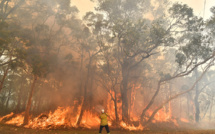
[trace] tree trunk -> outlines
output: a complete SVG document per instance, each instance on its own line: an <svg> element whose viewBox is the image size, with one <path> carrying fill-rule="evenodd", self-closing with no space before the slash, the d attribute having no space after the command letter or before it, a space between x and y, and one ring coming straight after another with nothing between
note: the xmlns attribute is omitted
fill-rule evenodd
<svg viewBox="0 0 215 134"><path fill-rule="evenodd" d="M180 95L179 99L180 103L180 119L182 116L182 100Z"/></svg>
<svg viewBox="0 0 215 134"><path fill-rule="evenodd" d="M213 96L211 100L210 113L209 118L210 122L212 118L212 111L213 107L214 95Z"/></svg>
<svg viewBox="0 0 215 134"><path fill-rule="evenodd" d="M141 124L145 123L143 121L146 111L151 107L154 102L154 101L160 90L160 86L161 82L159 80L158 85L156 91L153 96L149 103L148 104L142 112L141 116L140 117Z"/></svg>
<svg viewBox="0 0 215 134"><path fill-rule="evenodd" d="M211 66L211 62L206 68L203 73L202 73L200 77L198 77L194 83L194 84L191 86L192 87L187 90L177 94L173 96L169 99L167 100L163 103L156 109L154 110L152 114L149 118L147 122L145 124L141 124L145 126L151 122L158 111L163 108L164 104L165 105L170 101L177 98L178 97L193 90L198 82L200 81L206 72Z"/></svg>
<svg viewBox="0 0 215 134"><path fill-rule="evenodd" d="M83 89L83 48L81 54L81 59L80 72L80 83L79 88L80 94L84 94ZM81 101L83 100L78 100Z"/></svg>
<svg viewBox="0 0 215 134"><path fill-rule="evenodd" d="M0 82L0 92L1 92L3 88L4 82L8 73L9 67L9 65L6 70L5 69L4 74L1 81Z"/></svg>
<svg viewBox="0 0 215 134"><path fill-rule="evenodd" d="M77 122L77 126L79 126L81 123L85 109L86 105L86 99L84 98L81 108L80 114Z"/></svg>
<svg viewBox="0 0 215 134"><path fill-rule="evenodd" d="M84 90L84 95L83 102L81 108L80 114L77 122L77 126L79 126L82 120L83 115L85 110L86 110L86 107L87 103L86 105L87 101L87 90L89 78L91 67L91 60L93 59L90 58L88 67L88 71L85 85Z"/></svg>
<svg viewBox="0 0 215 134"><path fill-rule="evenodd" d="M90 72L92 73L88 74L92 77L90 77L90 81L88 85L88 90L89 88L88 93L88 109L91 110L92 110L93 106L93 92L94 94L93 85L94 87L93 83L94 79L94 75L95 73L93 69L92 68Z"/></svg>
<svg viewBox="0 0 215 134"><path fill-rule="evenodd" d="M190 117L190 103L189 92L187 95L187 116L189 120Z"/></svg>
<svg viewBox="0 0 215 134"><path fill-rule="evenodd" d="M23 125L27 125L29 122L29 114L32 102L32 99L34 91L35 85L37 80L37 76L34 76L30 91L30 94L29 95L27 104L24 117L24 121Z"/></svg>
<svg viewBox="0 0 215 134"><path fill-rule="evenodd" d="M123 65L122 68L122 78L123 76L122 83L121 95L122 97L122 122L123 120L126 124L127 123L129 122L128 105L128 72L127 65Z"/></svg>
<svg viewBox="0 0 215 134"><path fill-rule="evenodd" d="M196 85L196 91L194 100L195 102L195 120L197 124L199 121L200 115L199 102L198 103L199 95L200 94L199 91L198 82ZM197 69L199 68L196 68L195 71L196 80L198 77L198 70Z"/></svg>
<svg viewBox="0 0 215 134"><path fill-rule="evenodd" d="M117 111L118 107L117 102L117 96L115 91L115 99L114 100L115 110L116 124L118 127L119 120L118 113L118 109Z"/></svg>
<svg viewBox="0 0 215 134"><path fill-rule="evenodd" d="M16 105L15 113L19 113L20 112L21 102L21 92L20 90L18 94L17 107Z"/></svg>
<svg viewBox="0 0 215 134"><path fill-rule="evenodd" d="M20 89L18 91L18 96L17 105L15 109L15 113L19 113L21 109L21 96L23 88L24 78L22 78L22 80L20 84L21 84Z"/></svg>
<svg viewBox="0 0 215 134"><path fill-rule="evenodd" d="M74 111L76 111L78 115L78 109L81 104L82 106L83 100L82 99L82 95L84 95L83 86L83 54L84 56L83 47L81 50L81 61L79 73L80 73L80 77L79 82L80 82L79 87L79 92L77 94L79 95L76 96L77 102L78 103L75 103L74 107Z"/></svg>
<svg viewBox="0 0 215 134"><path fill-rule="evenodd" d="M6 103L5 109L7 110L8 108L9 102L11 95L11 90L12 86L11 86L10 87L8 97ZM11 85L11 82L10 84Z"/></svg>
<svg viewBox="0 0 215 134"><path fill-rule="evenodd" d="M43 104L41 100L42 100L41 97L41 96L40 94L36 108L36 111L40 113L42 107L42 103ZM41 92L40 91L40 93L41 93Z"/></svg>
<svg viewBox="0 0 215 134"><path fill-rule="evenodd" d="M1 99L1 104L0 108L1 108L3 112L4 108L4 105L7 97L6 96L6 92L4 92L0 94L2 95L0 99Z"/></svg>

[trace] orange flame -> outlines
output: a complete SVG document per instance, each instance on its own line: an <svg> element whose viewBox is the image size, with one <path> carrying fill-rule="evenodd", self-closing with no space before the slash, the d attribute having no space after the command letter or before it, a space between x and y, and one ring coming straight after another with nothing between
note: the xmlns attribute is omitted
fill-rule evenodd
<svg viewBox="0 0 215 134"><path fill-rule="evenodd" d="M133 125L127 125L125 122L121 121L120 126L125 129L130 130L143 130L145 128L140 125L137 127L136 127Z"/></svg>
<svg viewBox="0 0 215 134"><path fill-rule="evenodd" d="M0 122L5 119L8 118L12 117L14 114L12 111L11 113L0 118Z"/></svg>
<svg viewBox="0 0 215 134"><path fill-rule="evenodd" d="M21 115L18 115L10 120L5 123L7 124L11 124L15 125L20 126L23 124L24 116L20 114Z"/></svg>
<svg viewBox="0 0 215 134"><path fill-rule="evenodd" d="M183 122L188 123L189 121L187 119L183 118L179 119Z"/></svg>
<svg viewBox="0 0 215 134"><path fill-rule="evenodd" d="M55 111L47 113L43 113L29 121L29 124L24 127L36 129L40 129L61 128L77 127L77 121L78 121L81 108L81 106L80 106L76 109L73 107L68 107L64 108L62 107L58 107ZM114 101L114 99L117 104L117 110L119 118L119 120L122 120L122 102L118 100L120 97L120 93L115 93L114 91L110 91L108 95L107 104L107 112L110 117L110 120L109 125L112 126L116 118ZM163 107L163 109L159 110L155 116L154 115L153 123L160 122L171 122L178 126L177 120L172 117L172 112L170 102L168 107ZM85 111L83 114L82 120L80 124L82 127L89 128L98 127L100 124L100 120L99 116L95 114L94 115L92 111ZM135 106L134 106L136 90L141 87L137 87L133 86L133 89L131 93L131 102L129 114L130 114L131 122L137 122L140 120L138 115L134 113L137 112L133 110ZM24 117L23 115L25 114L20 114L5 123L8 124L13 124L19 126L23 124ZM143 126L139 125L140 126L134 125L129 125L122 121L118 124L123 128L129 130L143 130L144 128ZM14 112L0 118L0 122L1 121L5 119L8 119L14 116ZM152 116L153 111L149 110L148 109L147 113L148 118L151 114ZM190 122L187 120L182 118L181 121L184 122ZM76 111L75 113L73 112Z"/></svg>

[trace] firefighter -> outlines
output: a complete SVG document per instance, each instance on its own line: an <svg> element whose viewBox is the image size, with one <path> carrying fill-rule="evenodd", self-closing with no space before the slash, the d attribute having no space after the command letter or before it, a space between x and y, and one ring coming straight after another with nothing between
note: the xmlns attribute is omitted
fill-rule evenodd
<svg viewBox="0 0 215 134"><path fill-rule="evenodd" d="M99 134L101 134L103 128L104 126L107 132L107 134L110 134L110 131L109 130L107 117L109 117L105 112L103 108L101 111L101 115L100 116L101 122L100 127Z"/></svg>

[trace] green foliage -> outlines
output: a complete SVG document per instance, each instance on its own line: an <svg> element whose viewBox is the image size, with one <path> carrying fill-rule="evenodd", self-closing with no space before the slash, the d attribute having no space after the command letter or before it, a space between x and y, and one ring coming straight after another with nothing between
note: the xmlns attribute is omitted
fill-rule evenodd
<svg viewBox="0 0 215 134"><path fill-rule="evenodd" d="M167 73L160 72L159 74L161 78L161 80L166 80L171 78L171 74Z"/></svg>
<svg viewBox="0 0 215 134"><path fill-rule="evenodd" d="M206 32L204 34L205 25L203 19L195 16L192 9L186 5L183 5L176 3L169 10L170 13L173 18L177 19L177 20L180 25L179 25L182 30L178 31L177 33L177 31L174 33L178 34L178 41L180 44L179 50L176 54L176 61L180 67L181 67L192 60L193 62L197 62L193 60L195 59L199 59L199 61L203 60L207 58L211 55L212 51L210 44L211 39Z"/></svg>
<svg viewBox="0 0 215 134"><path fill-rule="evenodd" d="M169 10L170 15L171 14L173 18L181 18L181 20L182 22L183 18L188 19L192 17L193 17L194 13L193 15L193 9L189 7L187 6L189 5L183 4L184 5L178 3L174 4Z"/></svg>
<svg viewBox="0 0 215 134"><path fill-rule="evenodd" d="M179 64L180 68L184 63L185 65L186 60L186 56L182 53L181 54L180 52L176 54L176 60L175 61Z"/></svg>
<svg viewBox="0 0 215 134"><path fill-rule="evenodd" d="M165 29L164 28L161 24L162 23L156 22L154 23L153 23L151 28L150 31L150 36L153 44L159 45L162 44L166 34L167 34Z"/></svg>
<svg viewBox="0 0 215 134"><path fill-rule="evenodd" d="M45 59L41 59L43 58L39 56L35 56L31 58L32 73L35 75L39 77L46 77L49 72L51 67L50 66L49 61Z"/></svg>
<svg viewBox="0 0 215 134"><path fill-rule="evenodd" d="M215 6L211 8L212 16L207 22L207 26L209 29L213 37L215 36L215 25L214 27L215 23Z"/></svg>

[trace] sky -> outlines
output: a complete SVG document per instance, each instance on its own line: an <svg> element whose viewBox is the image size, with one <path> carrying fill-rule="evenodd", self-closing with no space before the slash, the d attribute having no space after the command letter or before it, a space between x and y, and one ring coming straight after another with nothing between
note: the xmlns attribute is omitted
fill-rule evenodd
<svg viewBox="0 0 215 134"><path fill-rule="evenodd" d="M215 6L215 0L171 0L173 2L178 2L176 1L184 3L193 8L195 15L203 17L203 15L205 20L210 18L211 14L210 12L210 8L213 6ZM94 3L89 0L72 0L72 4L75 5L76 5L80 12L79 13L81 17L86 13L86 12L91 11L93 10L95 5L94 4ZM205 12L204 14L204 5L205 1L206 1Z"/></svg>

